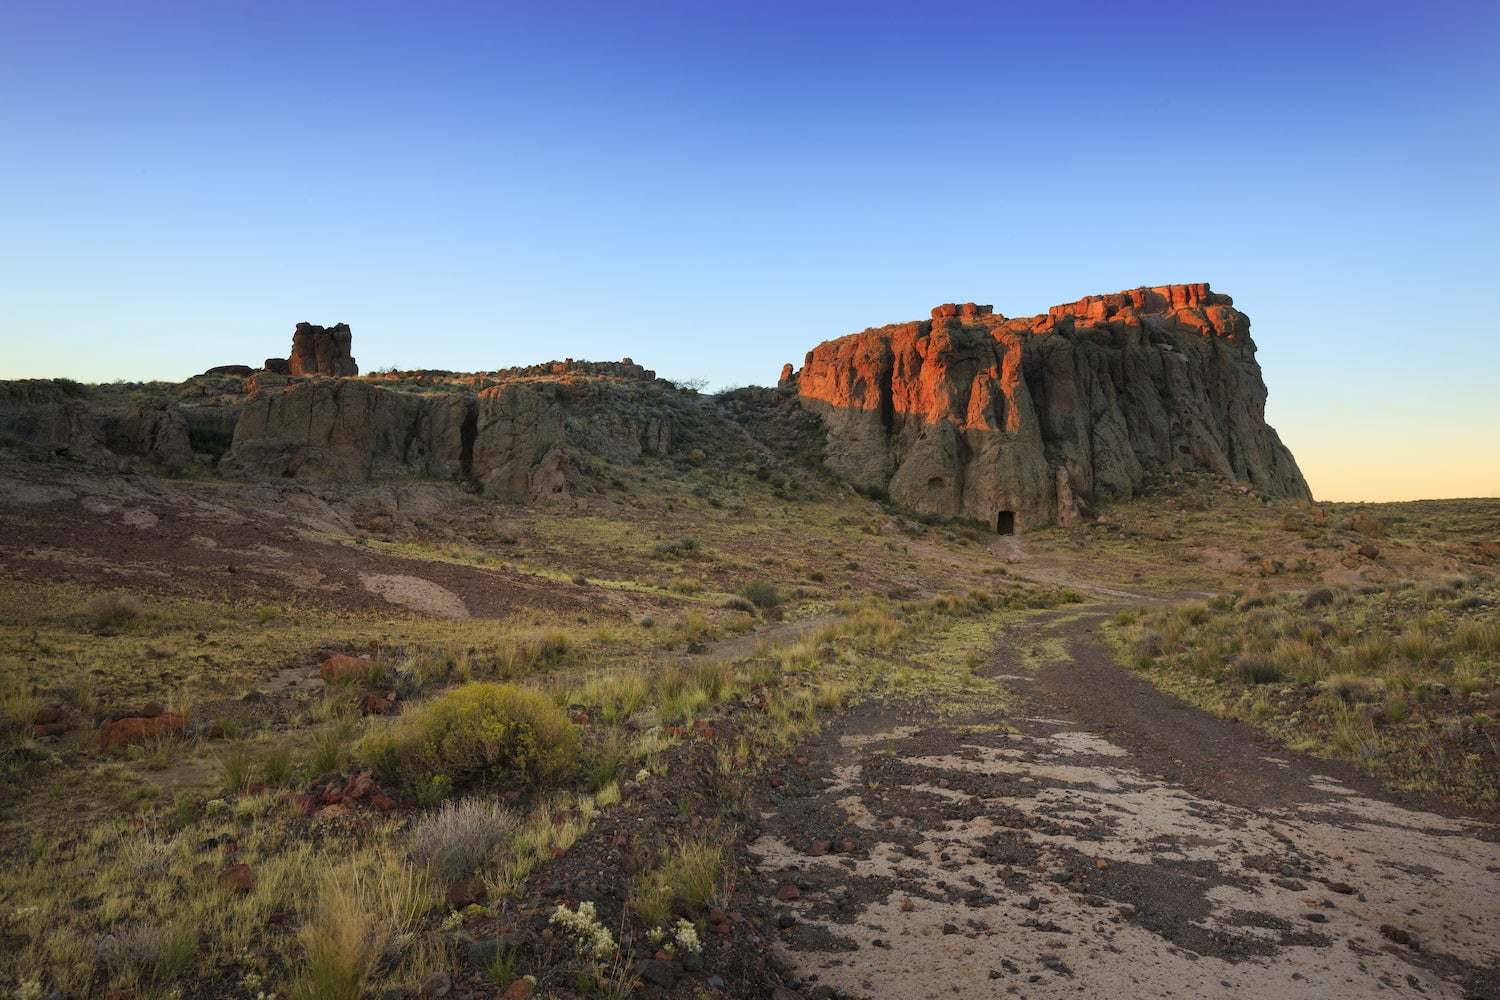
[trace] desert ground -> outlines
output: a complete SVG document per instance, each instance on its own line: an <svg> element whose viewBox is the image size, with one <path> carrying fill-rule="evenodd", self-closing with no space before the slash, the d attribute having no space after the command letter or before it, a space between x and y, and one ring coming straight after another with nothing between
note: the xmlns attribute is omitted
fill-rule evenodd
<svg viewBox="0 0 1500 1000"><path fill-rule="evenodd" d="M1347 506L1276 500L1210 476L1167 476L1078 524L1000 536L978 522L922 517L798 468L739 470L665 460L609 471L559 504L524 505L477 497L457 482L231 482L16 459L0 465L0 678L5 685L0 834L0 987L14 997L621 997L1500 996L1500 585L1494 576L1500 500ZM494 705L511 729L466 728L479 704Z"/></svg>

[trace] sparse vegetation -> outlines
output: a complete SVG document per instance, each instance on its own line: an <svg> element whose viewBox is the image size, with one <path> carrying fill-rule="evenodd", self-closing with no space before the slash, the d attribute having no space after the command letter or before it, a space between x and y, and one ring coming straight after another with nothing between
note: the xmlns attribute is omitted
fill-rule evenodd
<svg viewBox="0 0 1500 1000"><path fill-rule="evenodd" d="M1443 794L1459 802L1493 808L1500 803L1500 729L1480 708L1500 696L1500 627L1483 610L1500 595L1500 583L1488 576L1443 581L1437 586L1414 587L1398 581L1386 587L1355 590L1321 587L1301 595L1258 589L1206 603L1198 602L1116 623L1117 637L1149 676L1206 707L1260 726L1299 748L1348 757L1400 787ZM1457 598L1461 592L1479 600L1465 604Z"/></svg>

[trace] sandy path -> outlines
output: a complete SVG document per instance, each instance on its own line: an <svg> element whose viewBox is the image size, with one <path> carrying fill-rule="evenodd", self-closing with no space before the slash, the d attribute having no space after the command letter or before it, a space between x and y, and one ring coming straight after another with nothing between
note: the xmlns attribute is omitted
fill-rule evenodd
<svg viewBox="0 0 1500 1000"><path fill-rule="evenodd" d="M1500 997L1500 832L1491 824L1436 815L1387 800L1334 764L1268 751L1250 732L1181 705L1113 665L1092 632L1108 612L1035 618L1001 642L990 668L1013 688L1021 707L1009 733L858 711L807 749L806 765L788 774L785 789L763 793L759 890L771 896L795 885L777 917L781 956L805 981L871 997L1242 997ZM1026 667L1020 651L1044 641L1068 650L1068 658L1037 671Z"/></svg>

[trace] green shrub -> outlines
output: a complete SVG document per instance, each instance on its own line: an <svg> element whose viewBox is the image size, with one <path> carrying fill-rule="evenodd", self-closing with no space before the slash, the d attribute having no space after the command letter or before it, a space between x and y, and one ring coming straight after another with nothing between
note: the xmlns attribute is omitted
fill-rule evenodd
<svg viewBox="0 0 1500 1000"><path fill-rule="evenodd" d="M657 558L672 558L681 556L698 550L699 544L696 539L690 536L686 536L675 540L666 540L656 543L653 549L653 555Z"/></svg>
<svg viewBox="0 0 1500 1000"><path fill-rule="evenodd" d="M506 683L471 683L453 690L423 706L409 710L387 728L366 737L361 747L363 755L390 776L412 785L438 775L451 779L455 787L522 782L544 784L560 780L577 766L580 750L578 733L561 710L541 693Z"/></svg>
<svg viewBox="0 0 1500 1000"><path fill-rule="evenodd" d="M751 601L744 597L737 595L727 598L723 605L724 609L740 611L754 616L755 613L755 605Z"/></svg>
<svg viewBox="0 0 1500 1000"><path fill-rule="evenodd" d="M761 579L755 579L738 591L740 595L759 608L774 608L782 603L783 597L778 587L771 582Z"/></svg>

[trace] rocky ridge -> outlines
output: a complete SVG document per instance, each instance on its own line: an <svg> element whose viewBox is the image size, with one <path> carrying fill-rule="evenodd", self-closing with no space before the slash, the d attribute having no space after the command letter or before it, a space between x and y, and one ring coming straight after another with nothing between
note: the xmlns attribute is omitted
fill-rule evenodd
<svg viewBox="0 0 1500 1000"><path fill-rule="evenodd" d="M929 319L873 329L823 343L808 353L801 371L783 373L783 384L796 389L803 404L822 418L828 434L825 462L858 486L883 491L911 509L979 518L1003 531L1026 525L1077 522L1083 505L1131 496L1151 470L1206 470L1277 496L1310 499L1310 492L1292 456L1263 418L1266 395L1247 316L1233 308L1233 300L1202 283L1136 289L1052 307L1047 314L1013 320L975 303L939 305Z"/></svg>
<svg viewBox="0 0 1500 1000"><path fill-rule="evenodd" d="M1149 471L1209 471L1277 496L1310 498L1294 459L1264 421L1265 392L1246 318L1227 297L1198 284L1146 288L1083 299L1032 318L1009 319L975 303L939 305L928 320L890 326L826 342L809 352L801 371L783 370L781 391L724 394L716 405L632 362L563 361L471 374L436 371L382 372L358 378L349 326L297 325L289 359L269 359L261 370L226 364L178 385L82 386L62 380L0 383L0 442L41 457L179 468L195 463L234 479L278 478L359 481L416 476L467 479L488 494L532 503L569 497L596 460L620 465L679 451L786 453L790 422L782 415L789 397L801 401L820 440L810 444L797 429L793 460L821 449L826 467L858 487L885 492L912 510L981 519L1002 531L1054 521L1073 524L1090 505L1137 493Z"/></svg>

